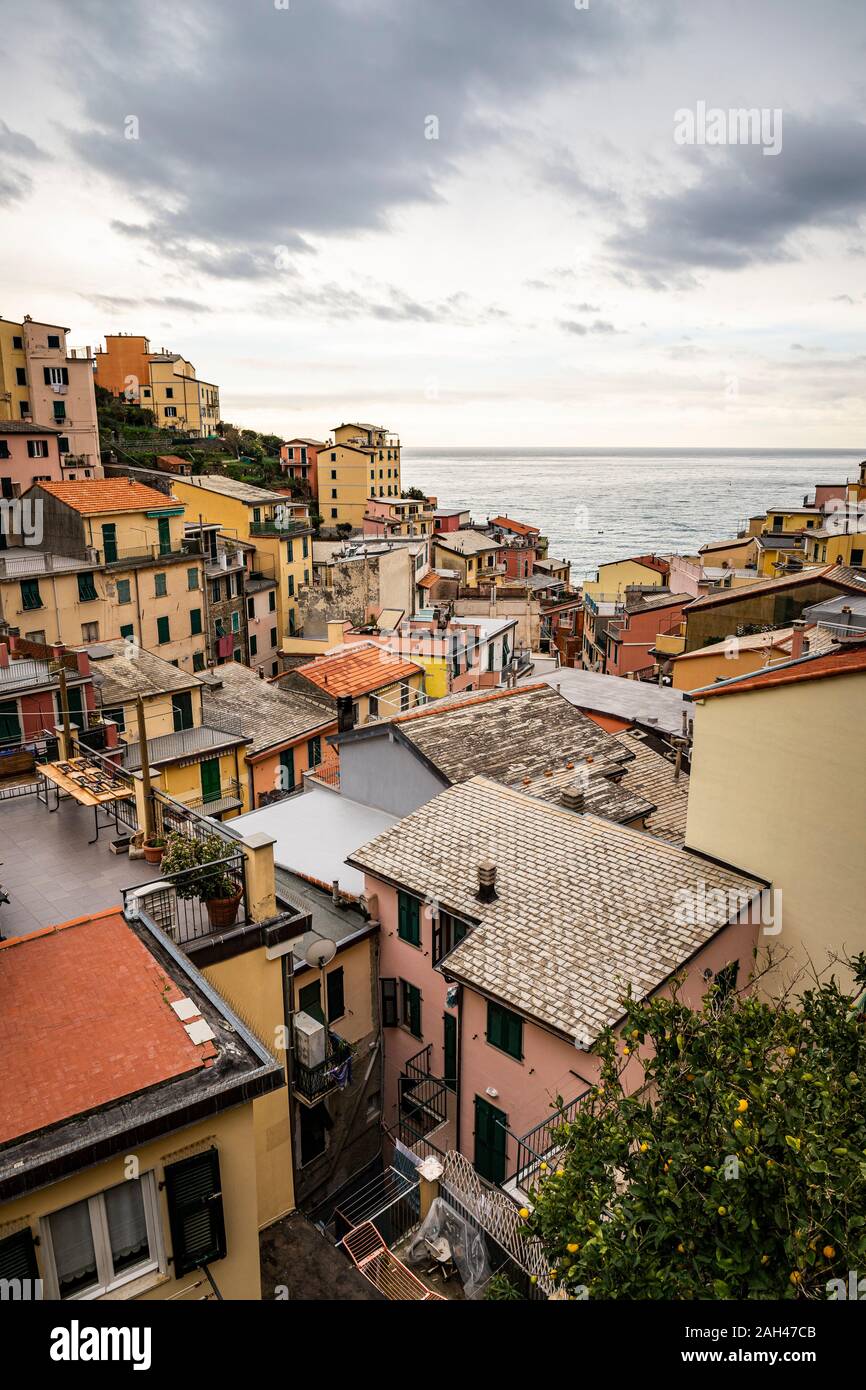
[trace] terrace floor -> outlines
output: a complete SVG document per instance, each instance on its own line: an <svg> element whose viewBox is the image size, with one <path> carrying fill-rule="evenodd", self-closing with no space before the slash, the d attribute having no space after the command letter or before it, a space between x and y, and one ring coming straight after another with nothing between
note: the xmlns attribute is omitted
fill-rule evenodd
<svg viewBox="0 0 866 1390"><path fill-rule="evenodd" d="M122 900L121 889L161 877L159 866L111 853L109 845L116 836L113 824L101 830L97 844L87 845L94 833L94 811L69 800L62 801L58 812L51 813L33 794L0 802L0 882L10 897L10 904L0 904L0 934L5 938L32 933L44 927L119 905Z"/></svg>

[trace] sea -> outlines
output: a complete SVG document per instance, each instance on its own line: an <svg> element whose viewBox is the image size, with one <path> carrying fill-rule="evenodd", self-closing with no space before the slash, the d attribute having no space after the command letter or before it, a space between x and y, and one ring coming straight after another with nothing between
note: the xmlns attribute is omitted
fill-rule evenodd
<svg viewBox="0 0 866 1390"><path fill-rule="evenodd" d="M436 497L440 506L468 508L476 521L503 514L538 526L550 541L550 556L571 561L573 582L595 577L598 564L639 553L695 553L702 544L736 535L747 518L773 507L801 504L817 483L837 482L857 476L862 453L836 450L596 450L563 448L531 449L456 449L404 447L402 455L403 487L416 486Z"/></svg>

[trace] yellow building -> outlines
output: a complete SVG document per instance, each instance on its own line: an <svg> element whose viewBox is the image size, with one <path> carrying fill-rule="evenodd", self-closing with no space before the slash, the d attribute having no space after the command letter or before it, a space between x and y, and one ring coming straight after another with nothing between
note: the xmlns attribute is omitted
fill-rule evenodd
<svg viewBox="0 0 866 1390"><path fill-rule="evenodd" d="M866 516L860 522L853 517L847 522L843 519L838 523L832 523L812 532L805 540L805 556L807 564L837 564L858 568L863 568L866 554Z"/></svg>
<svg viewBox="0 0 866 1390"><path fill-rule="evenodd" d="M354 530L363 530L368 498L401 498L401 447L399 437L383 427L360 423L338 425L333 431L334 443L318 450L318 508L328 528L346 524Z"/></svg>
<svg viewBox="0 0 866 1390"><path fill-rule="evenodd" d="M122 479L86 480L38 483L24 495L39 511L41 534L38 545L19 546L21 537L11 537L17 547L0 555L0 616L35 641L63 641L68 647L125 637L189 671L205 668L205 607L203 558L199 546L184 540L183 505L153 489Z"/></svg>
<svg viewBox="0 0 866 1390"><path fill-rule="evenodd" d="M219 388L214 384L198 379L192 364L176 353L151 354L149 361L150 385L141 387L141 405L154 412L157 428L175 429L184 434L192 434L204 438L215 437L220 416Z"/></svg>
<svg viewBox="0 0 866 1390"><path fill-rule="evenodd" d="M675 689L689 691L705 687L717 681L730 679L762 670L770 663L786 659L789 655L793 629L789 627L739 637L732 636L693 651L675 656L671 664L672 685Z"/></svg>
<svg viewBox="0 0 866 1390"><path fill-rule="evenodd" d="M866 950L863 905L866 900L866 861L862 849L866 745L858 735L866 690L866 645L852 643L837 651L811 656L691 693L696 704L685 846L768 881L779 894L776 913L762 928L759 948L777 953L786 979L809 967L827 972L832 952L844 958ZM848 983L851 975L835 966L837 976Z"/></svg>
<svg viewBox="0 0 866 1390"><path fill-rule="evenodd" d="M664 587L669 570L667 564L653 556L640 556L607 563L598 567L596 579L584 582L584 626L581 656L583 666L588 669L604 669L607 646L607 621L616 615L629 587Z"/></svg>
<svg viewBox="0 0 866 1390"><path fill-rule="evenodd" d="M755 536L748 535L726 540L708 543L700 548L698 559L703 569L716 569L721 568L735 570L747 569L756 565L757 555L757 545Z"/></svg>
<svg viewBox="0 0 866 1390"><path fill-rule="evenodd" d="M434 569L455 572L462 587L475 588L487 578L490 582L505 575L505 566L500 557L504 547L489 535L470 529L462 529L433 537L431 564Z"/></svg>
<svg viewBox="0 0 866 1390"><path fill-rule="evenodd" d="M253 559L252 570L260 570L277 581L276 614L281 636L301 634L298 599L301 588L310 585L312 580L312 529L308 522L297 518L297 505L285 494L260 488L219 475L202 475L172 480L173 491L185 506L188 522L218 523L224 534L255 545L258 558Z"/></svg>
<svg viewBox="0 0 866 1390"><path fill-rule="evenodd" d="M261 1297L254 1107L285 1093L284 1071L272 1055L179 952L170 952L145 915L132 921L113 909L0 944L0 1010L16 1020L16 1048L6 1059L0 1109L0 1279L19 1280L18 1296L54 1300L247 1300ZM54 1044L46 1047L44 1012L19 1006L23 998L50 999Z"/></svg>

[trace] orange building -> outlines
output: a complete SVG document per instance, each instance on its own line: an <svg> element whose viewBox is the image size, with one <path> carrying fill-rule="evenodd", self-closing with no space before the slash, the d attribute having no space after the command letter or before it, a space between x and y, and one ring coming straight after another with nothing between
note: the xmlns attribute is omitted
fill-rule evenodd
<svg viewBox="0 0 866 1390"><path fill-rule="evenodd" d="M132 401L140 404L140 389L142 385L148 385L150 380L150 369L149 365L150 349L149 341L145 336L126 334L106 335L104 350L98 350L95 354L96 367L95 384L117 395L125 395Z"/></svg>

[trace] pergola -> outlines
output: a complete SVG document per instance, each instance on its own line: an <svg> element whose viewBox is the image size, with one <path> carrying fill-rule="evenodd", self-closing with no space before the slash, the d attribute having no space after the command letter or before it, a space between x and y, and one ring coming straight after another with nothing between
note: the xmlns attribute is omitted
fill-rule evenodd
<svg viewBox="0 0 866 1390"><path fill-rule="evenodd" d="M95 844L100 832L99 812L113 813L113 822L116 832L120 833L119 804L134 798L134 792L125 777L106 762L98 762L91 758L80 756L65 760L40 765L36 768L40 781L36 796L47 806L50 814L58 811L62 796L70 797L80 804L94 807L95 836L87 844ZM56 804L50 806L50 794L53 787Z"/></svg>

